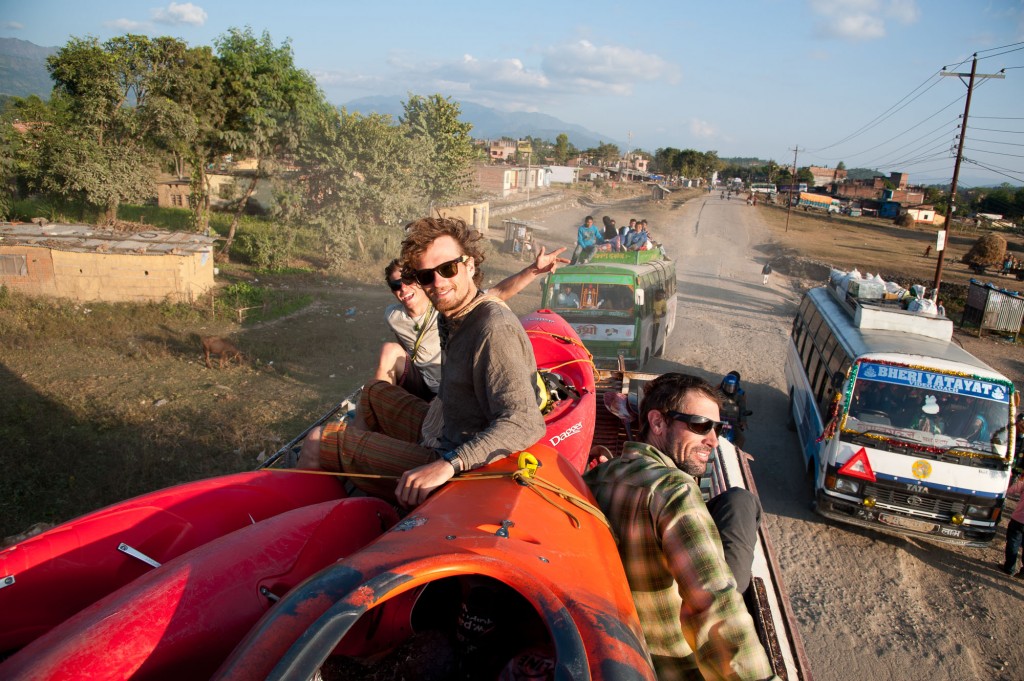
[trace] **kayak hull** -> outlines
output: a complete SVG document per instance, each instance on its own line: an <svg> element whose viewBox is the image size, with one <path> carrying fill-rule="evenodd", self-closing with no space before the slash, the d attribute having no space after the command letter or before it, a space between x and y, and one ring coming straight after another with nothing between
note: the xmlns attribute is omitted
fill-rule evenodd
<svg viewBox="0 0 1024 681"><path fill-rule="evenodd" d="M129 548L161 564L231 532L301 506L342 498L344 490L337 480L316 476L283 475L264 470L218 477L180 485L130 499L80 517L0 551L0 579L9 578L12 585L0 589L0 654L17 650L93 602L153 570L153 566L119 549Z"/></svg>
<svg viewBox="0 0 1024 681"><path fill-rule="evenodd" d="M583 345L574 329L562 318L549 310L539 310L520 318L531 341L538 369L552 373L575 390L577 396L557 402L545 417L546 433L542 442L551 446L581 474L585 469L589 456L596 418L596 394L594 365L589 352Z"/></svg>
<svg viewBox="0 0 1024 681"><path fill-rule="evenodd" d="M161 679L206 678L215 671L237 642L278 599L310 575L339 558L359 550L398 520L393 508L381 499L354 498L323 502L292 510L216 539L161 566L88 607L39 638L0 665L0 677L24 679L131 678Z"/></svg>

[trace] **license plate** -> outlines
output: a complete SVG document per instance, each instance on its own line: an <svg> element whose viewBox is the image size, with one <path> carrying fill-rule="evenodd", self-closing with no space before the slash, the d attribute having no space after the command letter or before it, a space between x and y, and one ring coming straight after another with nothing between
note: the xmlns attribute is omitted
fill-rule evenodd
<svg viewBox="0 0 1024 681"><path fill-rule="evenodd" d="M937 524L899 516L881 513L878 517L879 521L885 524L892 526L924 533L930 533L934 532Z"/></svg>

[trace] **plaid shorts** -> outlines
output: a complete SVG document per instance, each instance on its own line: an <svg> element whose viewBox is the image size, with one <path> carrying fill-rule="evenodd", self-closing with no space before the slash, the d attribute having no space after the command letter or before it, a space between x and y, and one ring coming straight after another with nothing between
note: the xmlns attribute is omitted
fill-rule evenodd
<svg viewBox="0 0 1024 681"><path fill-rule="evenodd" d="M321 436L320 464L326 470L399 477L405 471L430 463L438 458L435 451L420 445L422 425L429 403L386 381L377 381L362 388L359 409L370 430L347 429L343 422L334 422L324 426ZM393 500L397 482L392 479L381 480L354 478L352 484L371 495Z"/></svg>

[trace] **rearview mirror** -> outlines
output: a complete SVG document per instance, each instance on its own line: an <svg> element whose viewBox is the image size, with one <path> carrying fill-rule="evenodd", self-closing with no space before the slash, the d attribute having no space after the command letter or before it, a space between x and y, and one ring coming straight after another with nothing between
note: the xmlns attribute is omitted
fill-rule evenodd
<svg viewBox="0 0 1024 681"><path fill-rule="evenodd" d="M645 300L644 293L644 289L638 287L635 291L635 304L638 306L643 306Z"/></svg>

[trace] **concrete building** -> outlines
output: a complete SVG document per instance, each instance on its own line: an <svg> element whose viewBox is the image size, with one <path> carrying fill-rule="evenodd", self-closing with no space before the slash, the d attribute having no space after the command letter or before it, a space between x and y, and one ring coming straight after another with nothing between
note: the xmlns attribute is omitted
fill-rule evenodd
<svg viewBox="0 0 1024 681"><path fill-rule="evenodd" d="M489 147L489 156L492 161L506 161L510 158L514 158L517 151L517 142L513 140L503 139L490 142Z"/></svg>
<svg viewBox="0 0 1024 681"><path fill-rule="evenodd" d="M461 219L477 231L485 232L489 225L489 201L482 202L442 207L435 209L439 217L446 218L454 218Z"/></svg>
<svg viewBox="0 0 1024 681"><path fill-rule="evenodd" d="M0 284L27 295L59 297L85 302L192 302L214 286L213 238L190 233L170 232L153 229L134 233L99 229L84 225L45 225L0 225Z"/></svg>
<svg viewBox="0 0 1024 681"><path fill-rule="evenodd" d="M182 178L172 180L158 183L157 190L158 206L162 208L189 208L190 181Z"/></svg>
<svg viewBox="0 0 1024 681"><path fill-rule="evenodd" d="M841 183L847 181L847 171L834 168L810 166L809 170L814 178L813 183L814 186L825 186L834 183Z"/></svg>

